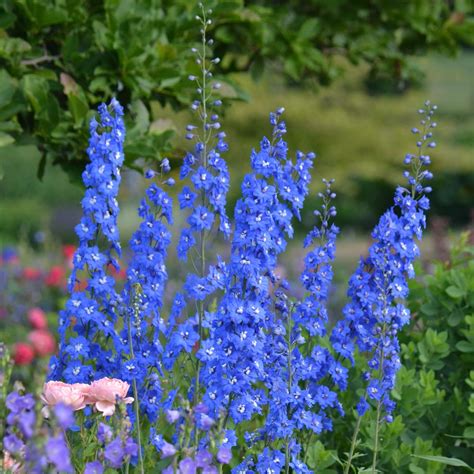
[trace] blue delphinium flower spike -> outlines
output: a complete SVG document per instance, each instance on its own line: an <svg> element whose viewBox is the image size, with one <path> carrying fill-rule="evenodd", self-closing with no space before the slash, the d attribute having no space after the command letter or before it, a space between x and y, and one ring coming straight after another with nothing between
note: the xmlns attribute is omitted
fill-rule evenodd
<svg viewBox="0 0 474 474"><path fill-rule="evenodd" d="M387 421L391 421L395 403L389 395L394 386L396 374L400 367L398 331L409 322L410 314L403 301L408 295L407 278L414 278L413 262L420 255L416 241L421 239L426 223L425 213L429 207L429 201L426 195L431 191L431 187L423 185L423 181L431 179L432 175L425 167L430 164L430 159L425 150L434 147L432 132L436 125L432 119L436 107L427 102L424 109L418 111L423 115L420 131L417 127L411 131L418 136L417 144L418 152L405 156L405 164L410 166L411 170L403 172L409 187L398 187L395 194L393 206L382 216L372 234L375 241L370 247L368 257L360 260L359 266L349 282L348 294L350 301L343 310L344 318L338 322L332 333L331 339L333 346L337 353L354 363L355 346L368 357L368 365L365 371L366 390L357 407L358 415L363 415L369 407L368 401L375 403L384 414Z"/></svg>
<svg viewBox="0 0 474 474"><path fill-rule="evenodd" d="M87 382L93 377L110 376L114 374L117 364L114 354L108 349L115 338L114 324L117 318L118 308L120 300L115 288L115 281L111 274L111 269L119 270L118 258L121 252L117 222L119 211L117 197L120 180L120 169L124 159L123 148L125 130L122 118L123 110L117 100L113 99L109 105L102 104L99 108L99 123L94 117L90 124L90 139L87 151L90 161L83 173L83 180L86 190L82 203L83 216L76 228L76 233L79 238L79 245L73 260L74 267L68 285L70 296L59 318L59 333L60 339L58 356L51 359L51 378L71 382Z"/></svg>

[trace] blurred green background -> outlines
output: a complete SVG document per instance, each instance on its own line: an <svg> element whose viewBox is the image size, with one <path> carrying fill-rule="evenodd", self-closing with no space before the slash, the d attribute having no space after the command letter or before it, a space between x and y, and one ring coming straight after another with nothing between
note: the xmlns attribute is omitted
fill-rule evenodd
<svg viewBox="0 0 474 474"><path fill-rule="evenodd" d="M320 188L322 177L336 179L338 215L337 220L343 230L359 233L372 227L381 213L390 203L395 185L401 181L402 163L405 153L414 151L414 139L410 131L417 121L416 111L427 97L439 105L437 137L438 146L433 153L434 191L432 195L432 215L446 217L453 228L469 226L474 199L474 51L465 50L456 58L432 56L418 60L419 66L427 77L421 86L412 88L402 94L371 94L366 85L367 66L349 66L346 75L329 88L305 87L289 84L281 76L267 73L256 82L246 73L235 74L232 79L248 92L248 101L235 102L226 109L223 126L229 137L230 150L227 155L232 179L229 201L231 207L239 195L239 184L245 172L249 170L249 155L252 148L257 146L262 134L269 133L268 112L285 105L290 150L315 151L318 155L313 175L313 190L306 205L301 230L312 226L311 213L317 205L316 191ZM9 145L0 149L0 243L15 243L20 238L32 240L39 231L52 235L61 242L74 242L73 227L78 218L82 188L76 183L71 183L60 167L48 165L42 182L36 178L39 153L34 146ZM134 209L143 190L143 183L138 172L127 170L124 175L121 197L123 239L128 238L136 223ZM186 147L183 128L193 118L187 111L176 112L153 102L153 120L160 120L176 132L172 142L175 149L181 150ZM173 160L175 173L180 160Z"/></svg>
<svg viewBox="0 0 474 474"><path fill-rule="evenodd" d="M229 137L230 151L227 155L232 178L229 211L239 196L239 183L249 167L249 153L269 130L268 113L284 105L290 150L316 151L313 186L297 231L301 234L313 225L312 215L322 177L336 179L338 223L351 243L367 233L390 203L395 185L401 181L403 155L414 150L414 139L409 130L418 123L416 111L427 98L439 106L436 150L432 153L434 174L431 219L441 229L460 229L471 225L474 190L474 9L473 0L405 0L398 2L383 0L284 0L207 0L205 8L213 8L210 36L216 40L211 49L221 60L214 72L221 83L225 107L223 126ZM87 162L88 123L99 103L116 95L124 106L127 135L125 146L126 161L120 198L122 235L124 242L136 226L135 210L144 186L141 174L147 166L157 167L164 155L170 158L175 176L188 144L183 138L185 125L193 120L188 108L196 93L187 76L197 70L190 48L199 45L199 30L195 17L201 8L192 0L0 0L0 245L49 241L75 243L73 229L80 216L81 172Z"/></svg>

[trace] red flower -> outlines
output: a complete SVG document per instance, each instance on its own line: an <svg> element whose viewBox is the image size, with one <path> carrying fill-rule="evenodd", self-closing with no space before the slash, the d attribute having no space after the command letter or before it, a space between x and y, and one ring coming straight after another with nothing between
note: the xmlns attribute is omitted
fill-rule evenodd
<svg viewBox="0 0 474 474"><path fill-rule="evenodd" d="M50 331L38 329L30 332L28 338L32 345L36 353L41 356L49 355L54 353L56 348L56 342Z"/></svg>
<svg viewBox="0 0 474 474"><path fill-rule="evenodd" d="M29 365L33 360L35 355L34 350L32 346L26 343L20 343L15 344L13 351L13 359L16 365Z"/></svg>
<svg viewBox="0 0 474 474"><path fill-rule="evenodd" d="M28 312L28 320L31 326L35 329L46 329L47 327L47 320L45 312L40 308L34 307L35 308L31 308Z"/></svg>
<svg viewBox="0 0 474 474"><path fill-rule="evenodd" d="M45 279L45 283L46 285L52 287L50 286L58 287L63 285L64 283L65 272L63 268L60 266L53 266L50 270Z"/></svg>
<svg viewBox="0 0 474 474"><path fill-rule="evenodd" d="M111 264L110 263L107 267L107 269L111 276L118 280L122 280L126 278L126 273L125 269L121 268L118 270Z"/></svg>
<svg viewBox="0 0 474 474"><path fill-rule="evenodd" d="M41 271L39 269L32 267L25 267L22 273L24 279L29 280L34 280L38 279L41 275Z"/></svg>
<svg viewBox="0 0 474 474"><path fill-rule="evenodd" d="M64 245L62 248L62 252L65 259L70 260L72 259L76 250L76 246L74 245Z"/></svg>
<svg viewBox="0 0 474 474"><path fill-rule="evenodd" d="M73 268L73 258L76 250L76 246L72 245L64 245L62 249L63 255L65 259L67 262L69 268Z"/></svg>

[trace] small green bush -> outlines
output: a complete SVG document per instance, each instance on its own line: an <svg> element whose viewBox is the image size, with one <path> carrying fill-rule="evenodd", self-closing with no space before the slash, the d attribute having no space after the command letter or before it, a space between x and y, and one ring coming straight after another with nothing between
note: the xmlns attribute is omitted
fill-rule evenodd
<svg viewBox="0 0 474 474"><path fill-rule="evenodd" d="M420 268L417 273L422 276L411 283L409 304L412 314L412 324L401 333L402 362L403 366L398 374L397 385L392 395L397 402L397 415L391 424L385 424L382 430L379 468L384 472L402 474L406 473L427 474L464 472L456 458L470 466L474 465L474 246L469 244L469 234L464 234L459 244L453 248L448 261L435 263L423 276ZM336 422L340 426L314 447L314 473L327 474L339 472L337 463L344 460L348 451L356 419L349 412L346 417ZM364 418L356 450L357 454L355 465L363 468L370 464L371 452L374 445L374 414L367 413ZM344 406L354 406L359 395L353 390L345 393ZM356 362L350 383L362 384L362 373L356 368L363 365ZM433 456L444 459L444 463L427 460ZM323 446L338 446L336 451L326 451Z"/></svg>

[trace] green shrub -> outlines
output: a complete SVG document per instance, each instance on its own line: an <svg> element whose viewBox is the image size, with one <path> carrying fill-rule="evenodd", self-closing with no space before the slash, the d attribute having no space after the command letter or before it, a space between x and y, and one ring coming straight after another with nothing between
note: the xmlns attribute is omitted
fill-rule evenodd
<svg viewBox="0 0 474 474"><path fill-rule="evenodd" d="M382 426L378 467L382 472L402 474L406 473L427 474L462 472L460 462L445 459L444 463L428 460L433 457L457 458L470 466L474 465L474 247L468 245L469 234L464 234L459 244L452 249L449 261L437 263L423 275L422 268L417 272L421 277L411 283L409 304L412 314L412 324L401 333L402 360L403 366L399 372L393 396L397 403L396 416L393 422ZM325 460L329 457L335 461L328 466L327 461L315 465L315 473L338 473L337 462L345 459L349 448L356 419L350 408L355 406L358 400L357 389L345 393L344 405L348 412L345 417L336 421L337 428L314 448L315 459ZM362 428L356 449L355 465L362 469L370 465L371 453L374 443L375 414L369 411L362 420ZM362 373L356 368L363 366L356 361L349 384L362 387ZM334 452L325 451L323 446L338 447Z"/></svg>

